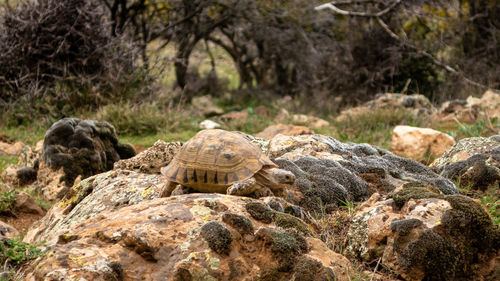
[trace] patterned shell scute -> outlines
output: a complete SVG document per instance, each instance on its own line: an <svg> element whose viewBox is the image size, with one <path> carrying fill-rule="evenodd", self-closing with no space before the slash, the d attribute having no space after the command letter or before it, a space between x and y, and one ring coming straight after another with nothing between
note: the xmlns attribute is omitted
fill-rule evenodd
<svg viewBox="0 0 500 281"><path fill-rule="evenodd" d="M188 141L174 157L170 164L161 171L168 179L201 192L225 192L227 187L236 182L250 178L264 166L277 167L270 159L261 152L260 148L249 141L239 134L217 129L210 129L201 131Z"/></svg>

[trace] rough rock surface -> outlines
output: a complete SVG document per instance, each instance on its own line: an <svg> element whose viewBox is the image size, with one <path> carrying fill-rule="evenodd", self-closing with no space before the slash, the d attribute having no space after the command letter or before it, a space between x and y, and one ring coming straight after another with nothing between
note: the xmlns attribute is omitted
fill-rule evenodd
<svg viewBox="0 0 500 281"><path fill-rule="evenodd" d="M0 141L0 156L11 156L18 155L21 151L25 145L25 144L21 142L9 143L4 142Z"/></svg>
<svg viewBox="0 0 500 281"><path fill-rule="evenodd" d="M451 181L434 173L430 168L416 161L397 156L390 152L375 146L365 144L343 143L331 137L319 135L285 136L279 135L270 141L267 153L282 168L292 171L296 177L292 192L288 195L289 199L307 209L317 211L321 207L333 207L348 201L358 201L362 200L374 192L387 193L407 182L420 182L434 186L446 194L455 194L459 191Z"/></svg>
<svg viewBox="0 0 500 281"><path fill-rule="evenodd" d="M417 94L409 95L401 94L387 93L378 95L372 100L360 106L351 108L342 111L336 119L339 122L341 122L358 115L370 113L371 111L380 109L397 110L404 110L416 115L429 114L432 110L432 105L428 99L425 96Z"/></svg>
<svg viewBox="0 0 500 281"><path fill-rule="evenodd" d="M134 171L142 173L153 174L160 174L160 168L168 165L174 156L178 151L183 144L179 142L172 142L168 143L161 140L157 140L153 146L131 158L123 160L120 160L114 163L114 169L120 169Z"/></svg>
<svg viewBox="0 0 500 281"><path fill-rule="evenodd" d="M221 126L221 125L213 121L207 119L207 120L202 121L199 125L200 128L203 129L213 129L220 128Z"/></svg>
<svg viewBox="0 0 500 281"><path fill-rule="evenodd" d="M307 127L287 124L275 124L277 125L272 125L266 128L262 131L254 135L257 137L269 140L279 134L290 136L308 134L314 134L313 130Z"/></svg>
<svg viewBox="0 0 500 281"><path fill-rule="evenodd" d="M255 219L247 210L251 209L258 215L261 209L268 213L268 207L254 199L217 194L193 194L153 199L159 196L157 185L151 183L160 181L161 176L140 174L128 171L111 171L82 181L74 198L53 208L38 227L28 232L24 241L34 242L49 238L47 244L52 246L50 253L36 260L26 271L25 280L55 279L62 280L140 280L332 280L348 280L353 274L352 266L346 258L329 250L323 242L296 230L306 224L298 218L274 210L272 223L266 223ZM246 207L252 202L264 205L258 208Z"/></svg>
<svg viewBox="0 0 500 281"><path fill-rule="evenodd" d="M121 159L125 159L135 156L135 151L131 145L119 143L114 127L106 122L91 120L82 120L75 118L65 118L56 122L50 127L46 133L43 146L42 158L48 167L55 171L62 168L64 172L64 176L60 179L65 182L67 186L71 186L78 176L86 177L109 170L113 169L113 163Z"/></svg>
<svg viewBox="0 0 500 281"><path fill-rule="evenodd" d="M348 233L348 247L346 251L348 255L366 262L372 262L381 258L382 266L387 267L401 275L406 280L480 280L494 271L500 264L498 260L498 251L500 247L500 229L494 225L490 216L479 203L463 195L445 195L430 187L409 184L390 195L391 199L387 199L377 193L373 194L371 198L362 205L354 218Z"/></svg>
<svg viewBox="0 0 500 281"><path fill-rule="evenodd" d="M488 138L478 137L461 139L440 158L435 160L431 166L439 173L443 176L455 180L459 180L462 186L467 186L473 189L485 191L490 188L497 189L500 181L500 136L496 135Z"/></svg>
<svg viewBox="0 0 500 281"><path fill-rule="evenodd" d="M291 121L295 123L303 125L314 129L321 128L327 126L331 125L330 124L329 122L323 119L314 116L302 114L295 114L291 116Z"/></svg>
<svg viewBox="0 0 500 281"><path fill-rule="evenodd" d="M455 144L455 140L450 136L444 133L428 128L422 128L399 125L401 126L396 126L392 132L392 136L391 151L396 154L404 157L416 160L425 160L428 158L434 159L440 157L449 148Z"/></svg>
<svg viewBox="0 0 500 281"><path fill-rule="evenodd" d="M465 100L458 100L448 101L442 104L440 110L431 116L440 122L447 121L456 122L457 119L461 122L472 124L478 120L483 119L500 118L500 94L491 90L487 90L480 98L470 96Z"/></svg>
<svg viewBox="0 0 500 281"><path fill-rule="evenodd" d="M12 226L2 221L0 221L0 241L2 241L6 239L9 239L18 237L20 233Z"/></svg>
<svg viewBox="0 0 500 281"><path fill-rule="evenodd" d="M101 212L108 209L118 208L158 197L162 188L166 181L163 176L143 174L125 170L115 170L96 175L83 180L71 188L67 196L62 200L57 203L50 209L45 217L33 225L25 236L25 240L31 243L36 243L46 240L49 244L54 242L58 235L65 230L91 217L97 216Z"/></svg>

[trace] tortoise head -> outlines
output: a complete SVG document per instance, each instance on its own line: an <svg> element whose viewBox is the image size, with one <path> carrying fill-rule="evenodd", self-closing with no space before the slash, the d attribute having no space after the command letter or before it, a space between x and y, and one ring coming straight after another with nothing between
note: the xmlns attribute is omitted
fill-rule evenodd
<svg viewBox="0 0 500 281"><path fill-rule="evenodd" d="M271 174L275 182L281 185L291 185L294 183L295 179L295 177L293 173L289 171L282 169L277 168L273 168L272 170L271 168Z"/></svg>

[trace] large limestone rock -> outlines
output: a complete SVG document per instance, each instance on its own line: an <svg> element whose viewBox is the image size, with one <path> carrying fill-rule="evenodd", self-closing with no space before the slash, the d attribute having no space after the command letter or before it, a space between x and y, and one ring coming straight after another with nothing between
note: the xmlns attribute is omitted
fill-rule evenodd
<svg viewBox="0 0 500 281"><path fill-rule="evenodd" d="M367 102L363 105L347 109L341 112L336 119L337 122L343 122L351 118L364 114L370 114L372 111L381 109L394 111L395 110L402 110L406 111L410 114L418 115L429 114L433 111L432 105L428 99L425 96L417 94L410 95L390 93L378 94L373 100Z"/></svg>
<svg viewBox="0 0 500 281"><path fill-rule="evenodd" d="M348 247L346 251L349 257L368 262L380 259L382 265L396 272L406 280L485 280L485 277L493 273L496 267L500 266L498 259L498 251L500 247L500 229L494 225L491 218L481 205L468 197L460 195L443 195L431 187L408 184L391 195L389 199L376 193L362 205L354 218L348 233Z"/></svg>
<svg viewBox="0 0 500 281"><path fill-rule="evenodd" d="M498 190L498 185L500 181L500 136L496 135L488 138L478 137L462 139L446 152L441 158L437 159L431 164L432 168L443 176L459 182L464 187L482 191L491 190Z"/></svg>
<svg viewBox="0 0 500 281"><path fill-rule="evenodd" d="M295 183L286 195L287 200L313 213L331 213L348 202L357 202L365 200L374 192L386 194L405 183L412 182L420 182L433 186L446 194L455 194L459 191L450 180L436 174L428 167L416 161L400 157L378 147L366 144L344 143L328 136L316 135L286 136L278 135L269 142L267 153L281 168L291 171L296 177Z"/></svg>
<svg viewBox="0 0 500 281"><path fill-rule="evenodd" d="M21 151L25 145L25 144L21 142L17 142L9 143L0 141L0 156L14 156L20 154Z"/></svg>
<svg viewBox="0 0 500 281"><path fill-rule="evenodd" d="M313 130L307 127L287 124L275 124L277 125L272 125L266 128L262 131L254 135L257 137L262 138L269 140L279 134L290 136L308 134L314 134Z"/></svg>
<svg viewBox="0 0 500 281"><path fill-rule="evenodd" d="M24 280L56 279L61 280L174 280L253 280L273 278L280 280L347 280L354 274L349 261L344 257L329 250L324 243L312 237L311 228L302 220L291 215L273 210L264 203L252 199L218 194L192 194L159 199L158 183L163 179L158 175L148 175L119 170L105 173L83 180L75 190L75 196L54 207L39 225L28 232L24 241L34 242L46 239L51 248L51 252L33 262L25 272Z"/></svg>
<svg viewBox="0 0 500 281"><path fill-rule="evenodd" d="M121 169L133 171L150 174L160 174L160 168L168 165L174 156L178 151L183 144L179 142L173 142L167 143L161 140L157 140L153 146L143 151L137 155L133 157L128 159L120 160L114 163L114 169Z"/></svg>
<svg viewBox="0 0 500 281"><path fill-rule="evenodd" d="M396 154L408 158L416 160L422 160L435 159L439 157L449 148L455 144L455 140L450 136L444 133L428 128L422 128L399 125L401 126L396 126L392 132L392 139L391 150Z"/></svg>

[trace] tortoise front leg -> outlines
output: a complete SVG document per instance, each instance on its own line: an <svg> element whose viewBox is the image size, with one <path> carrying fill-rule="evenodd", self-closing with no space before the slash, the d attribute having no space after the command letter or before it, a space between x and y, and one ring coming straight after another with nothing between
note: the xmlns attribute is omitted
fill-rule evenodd
<svg viewBox="0 0 500 281"><path fill-rule="evenodd" d="M174 189L176 188L177 184L177 183L170 181L168 181L164 186L162 189L160 193L160 197L169 197Z"/></svg>
<svg viewBox="0 0 500 281"><path fill-rule="evenodd" d="M230 195L248 195L261 188L261 187L256 181L254 177L252 177L248 179L240 182L237 182L227 188L226 193Z"/></svg>

